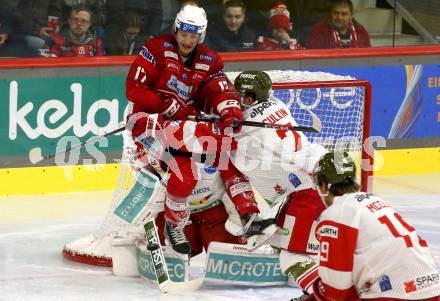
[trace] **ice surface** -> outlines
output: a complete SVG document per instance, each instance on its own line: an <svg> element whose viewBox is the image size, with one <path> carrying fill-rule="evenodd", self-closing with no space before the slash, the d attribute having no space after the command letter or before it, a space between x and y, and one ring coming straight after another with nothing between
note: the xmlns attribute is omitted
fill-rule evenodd
<svg viewBox="0 0 440 301"><path fill-rule="evenodd" d="M140 278L126 278L113 276L110 268L90 266L65 260L60 253L65 243L90 233L98 227L104 217L112 192L97 192L95 193L83 193L11 197L0 197L0 300L104 300L108 301L119 300L135 300L188 301L193 300L204 301L243 300L250 301L257 300L286 301L301 294L299 290L287 287L257 288L206 285L199 291L186 294L176 295L163 294L155 287L148 284ZM374 182L374 192L380 194L412 224L423 238L428 241L436 263L440 269L440 173L439 175L404 177L389 177L377 178ZM200 269L204 258L195 258L194 269Z"/></svg>

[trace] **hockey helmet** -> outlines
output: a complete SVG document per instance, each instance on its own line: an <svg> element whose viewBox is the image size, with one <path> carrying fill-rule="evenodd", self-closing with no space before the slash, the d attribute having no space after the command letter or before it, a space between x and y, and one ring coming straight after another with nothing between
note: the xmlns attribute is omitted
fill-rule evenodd
<svg viewBox="0 0 440 301"><path fill-rule="evenodd" d="M318 183L323 180L331 185L342 183L348 183L346 184L354 183L356 176L356 167L353 160L347 152L340 152L336 153L330 152L323 155L318 162L316 167L314 171L315 182Z"/></svg>
<svg viewBox="0 0 440 301"><path fill-rule="evenodd" d="M172 31L174 35L178 30L180 30L196 34L200 34L199 44L202 43L206 35L207 25L207 19L206 14L203 8L188 4L183 7L178 13L175 19Z"/></svg>
<svg viewBox="0 0 440 301"><path fill-rule="evenodd" d="M256 103L263 102L267 101L270 95L272 86L272 81L270 77L266 72L260 71L244 71L235 78L234 85L238 91L242 94L242 97L246 95L246 93L250 93L254 94Z"/></svg>

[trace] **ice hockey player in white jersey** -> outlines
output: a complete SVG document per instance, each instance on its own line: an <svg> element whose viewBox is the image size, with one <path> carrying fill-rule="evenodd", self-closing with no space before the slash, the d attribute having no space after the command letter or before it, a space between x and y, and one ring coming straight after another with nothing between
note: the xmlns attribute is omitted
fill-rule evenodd
<svg viewBox="0 0 440 301"><path fill-rule="evenodd" d="M320 245L319 278L313 285L313 295L306 300L332 301L345 300L415 300L436 301L440 300L440 276L426 242L407 221L384 200L378 196L367 193L359 192L359 186L355 180L355 166L348 153L327 153L320 159L315 172L315 179L323 199L328 207L322 214L316 232Z"/></svg>

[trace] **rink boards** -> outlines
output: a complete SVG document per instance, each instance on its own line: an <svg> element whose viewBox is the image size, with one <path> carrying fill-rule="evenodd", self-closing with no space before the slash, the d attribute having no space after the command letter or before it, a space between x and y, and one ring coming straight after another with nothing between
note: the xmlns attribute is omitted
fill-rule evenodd
<svg viewBox="0 0 440 301"><path fill-rule="evenodd" d="M120 168L119 164L113 163L114 164L90 165L60 166L31 167L0 169L0 183L2 183L2 188L0 195L35 194L56 193L64 192L87 191L110 190L115 189ZM435 148L423 148L391 150L383 150L375 152L375 165L374 176L389 176L427 174L440 173L440 147Z"/></svg>

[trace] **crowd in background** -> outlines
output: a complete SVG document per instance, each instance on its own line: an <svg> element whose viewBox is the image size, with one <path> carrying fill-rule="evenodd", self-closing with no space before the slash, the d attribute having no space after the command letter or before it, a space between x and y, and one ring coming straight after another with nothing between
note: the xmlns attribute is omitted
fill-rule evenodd
<svg viewBox="0 0 440 301"><path fill-rule="evenodd" d="M353 5L350 0L318 0L310 1L286 0L161 0L0 0L0 57L30 57L41 56L50 57L116 55L134 55L149 37L157 35L170 33L176 14L183 5L190 4L197 5L205 9L208 19L207 45L219 52L239 51L296 50L300 49L327 48L370 47L369 35L363 26L353 19Z"/></svg>

